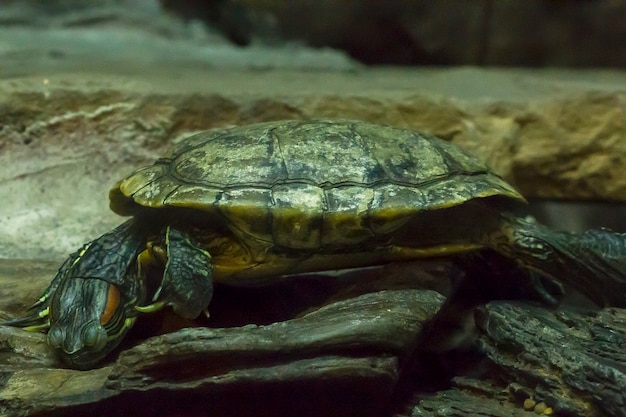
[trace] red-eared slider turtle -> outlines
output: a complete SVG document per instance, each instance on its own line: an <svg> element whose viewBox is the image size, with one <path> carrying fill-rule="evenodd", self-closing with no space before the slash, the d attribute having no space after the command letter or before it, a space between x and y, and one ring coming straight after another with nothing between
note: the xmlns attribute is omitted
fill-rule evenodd
<svg viewBox="0 0 626 417"><path fill-rule="evenodd" d="M625 305L626 236L603 230L578 235L556 232L508 213L509 208L525 202L522 196L478 159L448 142L420 133L356 121L317 120L313 121L278 121L198 133L175 145L168 154L117 183L110 192L111 210L133 218L69 256L29 316L14 320L10 324L48 331L48 341L72 367L91 368L119 343L139 314L170 305L181 317L194 318L209 306L214 282L247 284L295 273L357 267L418 258L448 256L482 249L513 260L514 264L575 286L600 304ZM162 269L154 294L146 295L145 269L147 265Z"/></svg>

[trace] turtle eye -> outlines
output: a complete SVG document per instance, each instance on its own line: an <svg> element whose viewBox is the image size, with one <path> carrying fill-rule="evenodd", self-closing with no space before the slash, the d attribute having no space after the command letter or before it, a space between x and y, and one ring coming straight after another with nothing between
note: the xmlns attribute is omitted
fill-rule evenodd
<svg viewBox="0 0 626 417"><path fill-rule="evenodd" d="M49 330L47 335L48 343L52 348L60 348L63 343L65 336L64 331L58 326L54 326Z"/></svg>
<svg viewBox="0 0 626 417"><path fill-rule="evenodd" d="M92 348L97 351L102 349L106 345L107 339L107 335L105 330L100 326L94 323L90 323L90 324L86 326L83 332L82 337L84 345Z"/></svg>

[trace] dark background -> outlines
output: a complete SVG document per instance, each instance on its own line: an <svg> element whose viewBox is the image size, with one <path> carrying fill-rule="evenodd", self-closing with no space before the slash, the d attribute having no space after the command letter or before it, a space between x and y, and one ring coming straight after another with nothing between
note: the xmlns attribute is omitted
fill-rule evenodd
<svg viewBox="0 0 626 417"><path fill-rule="evenodd" d="M218 29L237 45L244 46L256 41L269 42L301 41L312 47L330 47L344 50L355 59L369 65L450 65L596 67L624 67L626 63L626 2L619 0L440 0L436 1L396 0L292 0L288 1L228 0L160 0L165 9L186 19L199 19Z"/></svg>

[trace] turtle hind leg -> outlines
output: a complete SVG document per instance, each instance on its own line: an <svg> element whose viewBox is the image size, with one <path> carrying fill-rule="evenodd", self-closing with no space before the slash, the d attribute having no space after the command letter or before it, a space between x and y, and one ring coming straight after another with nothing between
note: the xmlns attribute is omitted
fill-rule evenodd
<svg viewBox="0 0 626 417"><path fill-rule="evenodd" d="M543 275L572 286L600 306L612 305L626 308L626 233L618 233L604 229L588 231L582 234L555 231L532 220L505 215L505 224L501 231L492 239L491 246L500 253L513 259L523 267L536 271Z"/></svg>
<svg viewBox="0 0 626 417"><path fill-rule="evenodd" d="M438 353L471 348L474 342L473 312L476 307L493 300L520 300L533 301L552 308L558 304L563 294L563 288L559 283L528 270L521 269L515 262L491 250L484 250L477 253L469 254L455 259L452 279L453 283L451 292L435 317L425 326L420 335L419 349Z"/></svg>
<svg viewBox="0 0 626 417"><path fill-rule="evenodd" d="M476 254L465 255L455 261L455 266L464 272L455 286L449 299L451 303L467 306L469 308L494 300L519 300L534 301L550 307L556 307L564 294L563 286L556 281L530 270L522 268L514 261L491 250L484 250Z"/></svg>
<svg viewBox="0 0 626 417"><path fill-rule="evenodd" d="M520 300L536 302L552 308L558 304L563 295L563 288L558 282L529 270L521 268L515 261L492 250L486 249L481 251L457 257L454 261L452 280L452 289L446 300L433 318L424 325L417 339L416 352L420 357L427 357L426 361L440 368L440 372L448 378L467 372L477 372L480 368L469 364L479 364L484 357L477 340L478 336L474 320L474 312L476 307L494 300ZM407 367L416 368L415 363L411 363Z"/></svg>
<svg viewBox="0 0 626 417"><path fill-rule="evenodd" d="M210 254L199 246L191 237L181 231L168 226L165 232L165 243L166 255L164 260L165 266L161 283L153 298L153 304L135 308L141 312L152 312L166 306L171 306L175 313L186 319L194 319L207 308L213 294L212 273L213 264Z"/></svg>

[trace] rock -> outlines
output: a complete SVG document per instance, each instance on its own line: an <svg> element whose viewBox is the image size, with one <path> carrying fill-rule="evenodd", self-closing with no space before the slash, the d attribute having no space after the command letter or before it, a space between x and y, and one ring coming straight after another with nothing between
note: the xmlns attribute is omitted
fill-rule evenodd
<svg viewBox="0 0 626 417"><path fill-rule="evenodd" d="M492 302L476 311L476 324L481 333L480 340L483 349L494 364L499 378L518 385L517 390L522 391L553 408L557 415L580 416L626 416L626 309L609 308L598 311L580 311L564 308L554 311L523 304Z"/></svg>
<svg viewBox="0 0 626 417"><path fill-rule="evenodd" d="M544 66L567 67L625 67L624 40L626 32L622 23L626 15L625 3L609 0L597 0L593 2L581 2L573 0L547 3L540 0L520 2L474 1L419 2L362 0L346 0L338 3L331 0L278 2L260 2L252 0L197 2L178 2L162 0L166 8L175 12L185 9L188 16L193 12L197 17L210 8L220 11L206 20L226 33L239 33L250 39L261 38L268 42L299 40L316 47L329 46L347 51L353 57L367 64L406 65L474 65L539 67Z"/></svg>
<svg viewBox="0 0 626 417"><path fill-rule="evenodd" d="M259 44L243 49L234 46L224 37L200 24L187 23L163 11L157 1L102 0L86 3L77 1L25 3L21 2L0 2L0 74L1 78L75 71L105 73L151 72L153 68L165 66L174 69L173 78L180 69L248 69L265 70L277 68L309 70L351 71L360 66L342 52L329 49L316 50L302 46L285 45L273 46Z"/></svg>
<svg viewBox="0 0 626 417"><path fill-rule="evenodd" d="M468 416L485 417L529 417L528 412L514 401L503 386L491 381L480 381L468 378L458 377L452 381L452 389L442 390L435 393L419 394L413 399L414 405L407 408L403 415L414 417L464 417Z"/></svg>
<svg viewBox="0 0 626 417"><path fill-rule="evenodd" d="M421 2L361 0L345 0L340 3L329 0L277 2L263 2L244 0L173 1L169 0L111 0L46 2L41 0L28 2L8 1L0 2L0 25L36 29L55 29L39 48L23 48L14 52L27 62L29 57L40 65L57 66L73 56L67 50L67 44L80 44L81 29L92 30L91 34L106 36L111 46L118 42L120 33L128 39L141 32L152 36L141 40L148 51L154 48L154 37L160 38L161 44L173 39L187 41L177 43L179 50L174 57L185 57L189 44L194 44L196 51L221 45L223 54L213 55L214 60L202 60L204 64L224 65L224 60L231 63L235 47L228 44L246 45L252 53L234 54L240 57L253 56L269 67L284 66L300 60L292 56L290 61L270 52L290 44L299 44L293 52L308 50L307 65L317 68L333 62L333 66L347 63L343 51L361 62L369 64L424 65L456 65L584 67L624 67L624 20L626 7L622 2L611 0L584 2L573 0L548 3L538 0L519 2L473 1ZM93 49L93 57L107 55L107 49ZM318 55L306 45L326 50ZM58 37L62 34L64 28L66 46ZM263 59L264 53L274 59ZM106 27L116 30L102 31ZM247 60L254 67L254 60Z"/></svg>
<svg viewBox="0 0 626 417"><path fill-rule="evenodd" d="M479 351L485 355L459 352L447 355L444 363L447 370L453 369L455 373L449 384L431 393L413 390L398 416L459 417L470 415L481 416L526 416L530 410L536 415L548 415L580 417L626 416L626 309L583 310L566 305L553 310L521 302L494 301L477 309L474 315L478 333ZM474 365L467 368L467 358L472 358Z"/></svg>

